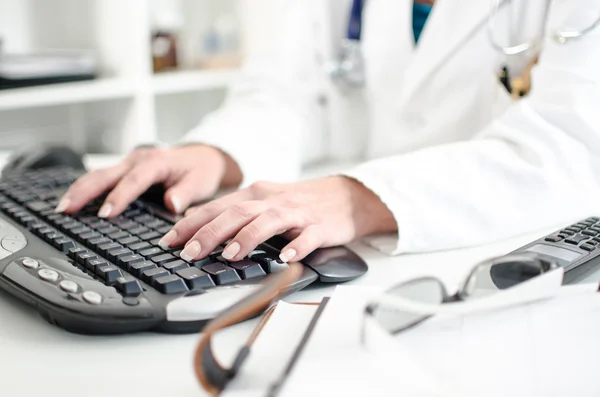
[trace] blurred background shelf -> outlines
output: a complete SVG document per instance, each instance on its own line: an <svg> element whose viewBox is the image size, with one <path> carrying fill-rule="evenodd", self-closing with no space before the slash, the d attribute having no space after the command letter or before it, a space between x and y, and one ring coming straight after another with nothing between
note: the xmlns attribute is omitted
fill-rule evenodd
<svg viewBox="0 0 600 397"><path fill-rule="evenodd" d="M200 123L203 118L222 104L228 88L237 75L237 65L248 54L262 51L278 36L274 33L276 0L0 0L0 52L8 54L28 54L46 50L85 50L96 55L98 80L58 84L18 89L0 90L0 151L32 143L65 143L82 151L93 153L125 153L141 143L156 142L173 143ZM168 65L167 71L156 72L161 45L157 45L157 37L163 37L176 45L176 65Z"/></svg>
<svg viewBox="0 0 600 397"><path fill-rule="evenodd" d="M228 70L198 70L162 72L154 75L152 81L152 88L154 93L159 95L166 94L172 94L195 91L227 88L232 81L237 76L238 72L233 68Z"/></svg>
<svg viewBox="0 0 600 397"><path fill-rule="evenodd" d="M7 110L48 106L52 106L108 100L129 97L133 96L135 91L133 85L125 79L113 78L115 79L103 79L87 81L64 83L32 87L0 90L0 110Z"/></svg>

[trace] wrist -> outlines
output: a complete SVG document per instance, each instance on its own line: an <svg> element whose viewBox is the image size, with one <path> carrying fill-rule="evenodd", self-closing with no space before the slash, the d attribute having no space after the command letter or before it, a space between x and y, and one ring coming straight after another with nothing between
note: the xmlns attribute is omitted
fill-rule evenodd
<svg viewBox="0 0 600 397"><path fill-rule="evenodd" d="M359 181L353 178L345 176L334 177L339 178L349 195L351 202L353 216L358 237L363 236L381 233L394 232L398 230L398 226L394 217L391 211L375 193Z"/></svg>

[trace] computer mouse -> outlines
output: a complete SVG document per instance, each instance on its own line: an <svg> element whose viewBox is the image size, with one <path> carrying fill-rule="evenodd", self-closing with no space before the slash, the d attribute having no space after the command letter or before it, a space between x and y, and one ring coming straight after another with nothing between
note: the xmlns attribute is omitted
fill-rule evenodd
<svg viewBox="0 0 600 397"><path fill-rule="evenodd" d="M368 266L362 258L345 246L337 246L335 247L321 248L317 249L308 255L300 262L310 268L317 273L321 282L326 283L336 283L348 281L355 279L365 274L368 270ZM272 237L265 243L279 250L283 249L289 242L283 237L279 235Z"/></svg>
<svg viewBox="0 0 600 397"><path fill-rule="evenodd" d="M68 146L56 145L36 145L25 147L14 151L2 171L4 175L8 173L52 167L65 166L78 170L85 171L85 166L83 162L83 156Z"/></svg>

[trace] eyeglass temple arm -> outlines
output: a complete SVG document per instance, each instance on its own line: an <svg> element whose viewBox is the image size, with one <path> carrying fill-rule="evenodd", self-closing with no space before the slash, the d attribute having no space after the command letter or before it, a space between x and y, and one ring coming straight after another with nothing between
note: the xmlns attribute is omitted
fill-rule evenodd
<svg viewBox="0 0 600 397"><path fill-rule="evenodd" d="M383 294L371 301L369 305L385 305L389 307L393 307L399 310L420 314L452 314L457 315L489 310L495 310L512 306L550 298L557 295L562 284L563 276L563 272L562 268L558 268L543 274L531 280L505 290L501 291L489 297L445 305L420 303L415 301L397 296Z"/></svg>
<svg viewBox="0 0 600 397"><path fill-rule="evenodd" d="M194 368L197 379L203 388L210 394L217 396L239 369L249 354L250 347L258 335L258 332L253 332L244 346L237 355L231 368L227 369L217 360L212 350L211 339L214 333L224 328L250 318L260 313L281 295L287 285L291 284L300 277L303 271L303 265L299 263L290 263L288 268L268 277L265 281L262 288L229 308L206 325L201 338L196 348L194 356Z"/></svg>

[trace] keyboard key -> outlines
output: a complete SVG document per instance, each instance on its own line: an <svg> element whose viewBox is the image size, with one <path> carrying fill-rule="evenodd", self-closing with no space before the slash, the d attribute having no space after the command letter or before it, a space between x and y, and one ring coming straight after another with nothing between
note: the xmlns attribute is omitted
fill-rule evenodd
<svg viewBox="0 0 600 397"><path fill-rule="evenodd" d="M236 270L242 279L249 279L264 276L267 274L263 269L258 263L251 260L244 260L228 264Z"/></svg>
<svg viewBox="0 0 600 397"><path fill-rule="evenodd" d="M86 226L82 226L75 228L71 229L71 233L78 235L90 232L92 231L92 229Z"/></svg>
<svg viewBox="0 0 600 397"><path fill-rule="evenodd" d="M119 227L123 230L125 230L131 233L131 230L137 228L141 226L141 225L136 222L130 221L129 222L119 225Z"/></svg>
<svg viewBox="0 0 600 397"><path fill-rule="evenodd" d="M553 242L557 242L562 240L563 238L559 236L550 236L546 238L545 237L545 241Z"/></svg>
<svg viewBox="0 0 600 397"><path fill-rule="evenodd" d="M95 222L89 224L89 228L90 227L97 230L101 228L110 227L111 225L107 222L104 220L99 220Z"/></svg>
<svg viewBox="0 0 600 397"><path fill-rule="evenodd" d="M596 249L596 247L594 245L586 243L584 243L579 246L579 247L587 251L592 251Z"/></svg>
<svg viewBox="0 0 600 397"><path fill-rule="evenodd" d="M288 267L286 263L281 262L278 258L269 254L260 254L252 256L252 259L260 263L265 271L269 274Z"/></svg>
<svg viewBox="0 0 600 397"><path fill-rule="evenodd" d="M132 234L137 235L143 234L149 232L149 230L147 227L141 226L137 226L139 227L133 228L128 230L128 232Z"/></svg>
<svg viewBox="0 0 600 397"><path fill-rule="evenodd" d="M145 241L151 240L153 239L162 237L163 236L159 233L155 231L151 231L146 233L140 234L138 235L140 239L144 240Z"/></svg>
<svg viewBox="0 0 600 397"><path fill-rule="evenodd" d="M112 285L116 284L117 278L122 277L121 271L117 267L110 265L106 266L101 266L96 269L96 273L100 278L104 280L107 285Z"/></svg>
<svg viewBox="0 0 600 397"><path fill-rule="evenodd" d="M89 245L93 248L96 249L101 245L102 245L113 242L109 239L105 237L97 237L99 238L95 238L88 241Z"/></svg>
<svg viewBox="0 0 600 397"><path fill-rule="evenodd" d="M142 288L138 281L130 276L125 276L117 278L116 283L116 289L121 292L125 296L139 296L142 292Z"/></svg>
<svg viewBox="0 0 600 397"><path fill-rule="evenodd" d="M201 268L206 265L213 263L217 262L216 261L210 257L206 257L199 260L194 261L192 264L194 266L198 268Z"/></svg>
<svg viewBox="0 0 600 397"><path fill-rule="evenodd" d="M571 236L563 241L570 244L578 245L581 241L589 239L589 236L578 234L577 235Z"/></svg>
<svg viewBox="0 0 600 397"><path fill-rule="evenodd" d="M178 270L182 270L190 267L189 266L184 260L178 259L170 262L164 263L161 266L172 273L174 273L178 271Z"/></svg>
<svg viewBox="0 0 600 397"><path fill-rule="evenodd" d="M136 243L128 245L128 249L129 248L135 252L139 253L139 252L147 249L151 247L151 245L147 242L138 242L140 243Z"/></svg>
<svg viewBox="0 0 600 397"><path fill-rule="evenodd" d="M143 271L155 268L157 268L158 267L154 264L150 262L142 261L143 262L138 262L134 263L129 266L128 271L137 277L141 277L143 272Z"/></svg>
<svg viewBox="0 0 600 397"><path fill-rule="evenodd" d="M599 233L589 230L584 230L580 233L587 236L595 236Z"/></svg>
<svg viewBox="0 0 600 397"><path fill-rule="evenodd" d="M173 255L166 253L163 254L154 256L153 256L151 260L158 265L161 265L165 263L176 259Z"/></svg>
<svg viewBox="0 0 600 397"><path fill-rule="evenodd" d="M222 263L213 263L203 267L201 270L213 276L214 280L217 285L224 285L234 283L241 280L241 279L238 275L234 269Z"/></svg>
<svg viewBox="0 0 600 397"><path fill-rule="evenodd" d="M165 252L161 249L157 247L152 247L147 249L146 249L139 252L139 254L149 259L155 256L160 255L164 253Z"/></svg>
<svg viewBox="0 0 600 397"><path fill-rule="evenodd" d="M35 212L40 212L44 210L51 209L53 208L50 205L43 201L31 201L26 204L28 208Z"/></svg>
<svg viewBox="0 0 600 397"><path fill-rule="evenodd" d="M163 235L169 232L172 228L172 226L168 224L165 225L155 229Z"/></svg>
<svg viewBox="0 0 600 397"><path fill-rule="evenodd" d="M66 238L61 238L54 241L55 245L60 251L67 252L72 248L76 246L73 240Z"/></svg>
<svg viewBox="0 0 600 397"><path fill-rule="evenodd" d="M145 258L141 256L136 254L132 254L132 255L123 256L119 258L116 262L117 265L122 268L129 269L129 267L135 263L141 262L145 261Z"/></svg>
<svg viewBox="0 0 600 397"><path fill-rule="evenodd" d="M575 232L565 229L563 230L561 230L560 233L566 235L570 236L575 234Z"/></svg>
<svg viewBox="0 0 600 397"><path fill-rule="evenodd" d="M128 256L133 254L133 251L130 250L119 245L122 248L109 250L106 255L108 259L114 263L116 263L120 257L123 257Z"/></svg>
<svg viewBox="0 0 600 397"><path fill-rule="evenodd" d="M184 292L188 291L186 284L183 279L178 276L174 274L170 274L165 276L159 277L156 278L153 285L160 292L164 294L175 294Z"/></svg>
<svg viewBox="0 0 600 397"><path fill-rule="evenodd" d="M87 250L81 247L72 247L74 248L70 248L68 252L68 256L72 259L75 259L77 253L89 252Z"/></svg>
<svg viewBox="0 0 600 397"><path fill-rule="evenodd" d="M145 224L149 222L156 220L156 218L151 215L147 214L143 214L145 215L141 215L134 218L135 221L141 223L141 224Z"/></svg>
<svg viewBox="0 0 600 397"><path fill-rule="evenodd" d="M84 233L80 235L79 236L80 241L86 242L87 241L98 238L103 237L100 233L93 231L89 231L91 232Z"/></svg>
<svg viewBox="0 0 600 397"><path fill-rule="evenodd" d="M95 257L97 258L90 258L90 259L86 261L85 266L91 272L95 274L96 274L96 270L100 267L109 266L108 262L102 259Z"/></svg>
<svg viewBox="0 0 600 397"><path fill-rule="evenodd" d="M80 264L80 265L85 266L87 260L90 259L94 259L98 257L94 254L86 251L87 252L81 252L76 254L75 257L75 261Z"/></svg>
<svg viewBox="0 0 600 397"><path fill-rule="evenodd" d="M204 272L196 267L189 267L189 268L177 271L176 274L184 280L190 290L197 290L206 289L214 286L215 284L213 280L208 273Z"/></svg>
<svg viewBox="0 0 600 397"><path fill-rule="evenodd" d="M111 225L109 226L96 229L99 232L105 235L110 235L108 234L114 233L119 231L121 230L116 227Z"/></svg>
<svg viewBox="0 0 600 397"><path fill-rule="evenodd" d="M113 242L109 242L109 243L102 244L97 246L97 250L103 254L104 256L110 250L120 248L122 248L122 246L118 244Z"/></svg>
<svg viewBox="0 0 600 397"><path fill-rule="evenodd" d="M149 241L149 243L153 246L158 246L161 239L161 237L157 238L156 238Z"/></svg>
<svg viewBox="0 0 600 397"><path fill-rule="evenodd" d="M597 226L593 226L588 229L597 233L600 233L600 228Z"/></svg>
<svg viewBox="0 0 600 397"><path fill-rule="evenodd" d="M144 270L142 273L142 277L144 281L151 285L154 285L154 281L158 278L164 276L170 275L170 273L166 270L162 268L157 267L152 269Z"/></svg>
<svg viewBox="0 0 600 397"><path fill-rule="evenodd" d="M140 242L140 239L138 237L132 236L126 236L128 237L124 237L117 240L118 243L125 246L139 242Z"/></svg>
<svg viewBox="0 0 600 397"><path fill-rule="evenodd" d="M62 223L62 228L68 230L76 229L77 228L83 225L79 222L75 221L71 221L63 224Z"/></svg>
<svg viewBox="0 0 600 397"><path fill-rule="evenodd" d="M114 233L108 234L108 236L110 239L117 240L121 238L128 237L130 237L130 234L124 231L119 231Z"/></svg>

